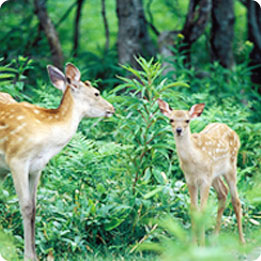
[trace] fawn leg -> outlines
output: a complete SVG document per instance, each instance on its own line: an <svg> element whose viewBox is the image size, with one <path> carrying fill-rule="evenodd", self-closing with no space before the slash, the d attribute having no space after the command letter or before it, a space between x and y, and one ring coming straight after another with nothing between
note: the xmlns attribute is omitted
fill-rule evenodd
<svg viewBox="0 0 261 261"><path fill-rule="evenodd" d="M207 204L208 196L209 196L210 184L206 183L202 183L200 187L200 211L201 215L203 213L205 208ZM204 246L205 244L205 228L204 224L200 224L200 230L199 232L200 242L199 242L201 246Z"/></svg>
<svg viewBox="0 0 261 261"><path fill-rule="evenodd" d="M228 190L221 178L215 178L212 184L217 193L218 199L218 207L217 220L215 229L215 233L216 235L219 234L220 229L221 225L221 220L225 207L226 200L227 198Z"/></svg>
<svg viewBox="0 0 261 261"><path fill-rule="evenodd" d="M197 241L196 230L195 224L193 216L194 214L198 209L198 188L194 185L188 184L188 188L190 196L191 202L190 208L191 212L191 217L192 235L192 239L195 244L196 244Z"/></svg>
<svg viewBox="0 0 261 261"><path fill-rule="evenodd" d="M236 181L236 168L235 166L232 170L225 175L226 180L230 189L231 196L232 202L233 207L236 215L238 227L239 238L241 242L242 243L243 243L244 245L245 241L242 228L242 223L241 219L242 215L241 205L237 190Z"/></svg>

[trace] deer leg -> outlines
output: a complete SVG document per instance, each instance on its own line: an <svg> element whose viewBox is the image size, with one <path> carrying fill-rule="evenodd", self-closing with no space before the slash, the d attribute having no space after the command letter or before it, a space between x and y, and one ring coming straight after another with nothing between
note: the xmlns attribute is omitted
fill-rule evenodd
<svg viewBox="0 0 261 261"><path fill-rule="evenodd" d="M37 188L41 174L41 171L37 171L39 172L32 173L29 177L29 183L30 197L32 204L33 207L32 212L32 218L31 222L32 230L32 241L35 242L35 221L36 211L37 193ZM35 245L34 243L34 247L35 249Z"/></svg>
<svg viewBox="0 0 261 261"><path fill-rule="evenodd" d="M236 181L236 167L226 175L225 176L227 182L230 189L231 196L232 202L233 207L236 215L238 228L239 238L241 242L242 243L243 243L244 245L245 241L242 228L242 223L241 219L242 215L241 205L237 190Z"/></svg>
<svg viewBox="0 0 261 261"><path fill-rule="evenodd" d="M200 187L200 213L203 214L206 206L209 194L210 186L208 183L205 183L203 182ZM202 224L199 224L200 228L199 233L200 240L199 244L202 246L206 245L205 244L205 226L202 222Z"/></svg>
<svg viewBox="0 0 261 261"><path fill-rule="evenodd" d="M28 168L24 166L24 164L17 162L11 165L16 167L11 168L14 183L17 195L18 195L19 202L21 214L22 214L24 231L24 260L37 260L36 257L35 247L33 223L34 217L34 213L33 209L35 208L30 194L29 183L29 175Z"/></svg>
<svg viewBox="0 0 261 261"><path fill-rule="evenodd" d="M212 184L217 193L218 199L218 207L217 220L215 229L215 233L216 235L219 234L220 229L221 225L221 220L225 207L226 200L227 198L228 190L221 178L215 178Z"/></svg>
<svg viewBox="0 0 261 261"><path fill-rule="evenodd" d="M190 208L191 212L191 219L192 233L192 237L193 243L195 243L196 245L197 239L196 232L196 228L193 216L194 216L194 214L198 209L198 188L194 185L192 185L188 184L188 188L190 196L191 202Z"/></svg>

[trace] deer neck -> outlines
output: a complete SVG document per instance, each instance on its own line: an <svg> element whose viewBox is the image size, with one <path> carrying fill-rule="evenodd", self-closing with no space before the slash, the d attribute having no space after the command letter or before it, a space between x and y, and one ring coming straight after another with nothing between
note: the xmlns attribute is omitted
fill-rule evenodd
<svg viewBox="0 0 261 261"><path fill-rule="evenodd" d="M190 129L188 129L186 133L185 132L183 136L179 136L175 135L176 146L178 155L181 161L185 162L190 161L191 161L192 158L193 160L194 148L195 150L194 145Z"/></svg>
<svg viewBox="0 0 261 261"><path fill-rule="evenodd" d="M56 133L60 132L60 133L66 141L67 143L75 133L82 118L83 118L83 114L82 112L77 106L72 95L70 88L67 88L64 94L61 102L59 107L56 109L50 110L48 111L49 116L47 116L53 119L50 122L52 127L55 128Z"/></svg>

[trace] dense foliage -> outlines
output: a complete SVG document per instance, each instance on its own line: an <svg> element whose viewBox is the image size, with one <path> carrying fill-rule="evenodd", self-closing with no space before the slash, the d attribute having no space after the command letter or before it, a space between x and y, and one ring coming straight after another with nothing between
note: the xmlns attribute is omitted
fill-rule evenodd
<svg viewBox="0 0 261 261"><path fill-rule="evenodd" d="M87 1L83 9L81 28L82 32L77 58L72 55L72 27L76 2L60 0L48 2L48 12L58 32L62 43L65 60L75 63L81 70L83 79L91 80L93 85L99 88L105 98L115 106L116 112L113 117L104 119L86 119L81 122L77 133L65 149L52 159L43 171L38 191L36 221L36 247L39 260L84 260L231 260L255 260L261 244L261 121L261 97L256 85L251 82L250 54L254 45L246 39L246 10L239 1L235 1L236 15L234 49L236 65L230 70L223 68L218 62L210 63L209 47L210 27L191 48L191 63L185 65L186 55L181 51L183 35L179 34L171 56L167 58L157 55L152 59L136 58L137 67L119 65L116 48L117 32L116 1L106 1L108 22L110 27L110 45L108 50L104 50L105 35L97 1ZM201 117L191 122L192 132L199 132L210 122L222 122L227 124L239 134L241 145L238 160L238 188L243 210L243 227L247 243L245 247L238 245L236 219L232 205L228 199L222 222L221 234L219 240L212 236L217 208L217 200L215 192L211 190L208 208L204 215L197 217L198 225L207 224L207 247L197 248L191 243L189 205L190 201L186 184L178 162L173 135L167 119L160 113L156 101L159 97L170 103L173 108L188 109L195 103L206 102L205 109ZM60 104L61 93L50 85L47 78L46 65L50 63L51 55L47 41L42 32L30 1L23 0L14 2L10 1L11 11L4 4L0 11L1 20L0 73L0 91L9 93L18 101L27 101L44 107L55 108ZM21 260L23 253L23 240L22 221L11 173L0 184L0 254L8 260ZM184 21L189 1L147 0L145 6L146 16L160 31L180 29ZM157 42L156 35L151 32L153 43ZM161 64L169 64L168 71L164 70Z"/></svg>
<svg viewBox="0 0 261 261"><path fill-rule="evenodd" d="M127 78L120 76L121 84L108 93L104 92L104 96L116 106L116 115L110 119L84 120L80 126L79 131L65 149L50 161L43 173L38 193L36 228L37 249L40 259L53 255L56 259L81 260L102 258L104 254L108 259L119 258L142 259L141 249L151 249L164 254L163 258L171 261L171 256L176 255L181 259L190 256L199 261L206 250L206 259L212 256L218 260L228 260L231 256L223 256L216 250L225 249L229 246L223 243L230 241L231 234L236 234L236 219L230 203L226 209L222 227L228 237L214 252L214 246L201 251L191 246L186 230L190 228L188 191L178 163L173 136L167 121L159 112L156 99L160 97L168 101L173 107L187 109L196 102L206 101L206 109L199 119L192 122L192 132L199 131L210 122L218 121L226 123L238 132L241 140L238 169L238 185L243 207L244 217L243 222L247 240L251 249L261 241L260 234L257 234L261 208L260 199L260 176L261 124L254 121L256 114L253 110L253 103L243 104L231 87L236 83L246 87L245 100L251 98L255 91L248 92L247 77L240 77L243 70L248 71L243 65L232 72L225 70L216 64L208 71L219 72L219 77L204 79L200 82L193 74L193 68L189 70L176 66L176 80L162 76L161 63L152 60L147 61L140 57L139 62L141 69L136 71L130 67L123 68L130 73ZM20 255L23 244L21 218L10 174L3 182L1 192L0 225L5 234L13 235L13 239L5 240L9 248L0 247L0 252L7 257ZM24 69L34 70L31 60L22 65L23 58L19 58L23 70L15 64L5 67L7 72L14 75L15 81L9 78L5 84L17 98L24 99L28 98L20 91L24 81L23 73ZM60 96L50 88L40 82L35 88L30 87L32 102L48 107L54 107L59 104ZM217 208L216 195L211 192L211 205L208 215L214 217ZM209 244L212 245L211 233L214 225L212 217L209 223ZM144 259L153 259L151 252L146 251ZM228 79L221 89L219 83ZM154 245L142 245L150 240ZM165 245L172 245L172 253ZM176 250L181 246L185 249L181 252ZM14 245L20 249L17 255ZM232 248L239 249L235 242ZM209 218L203 217L205 223ZM134 79L130 74L136 75Z"/></svg>

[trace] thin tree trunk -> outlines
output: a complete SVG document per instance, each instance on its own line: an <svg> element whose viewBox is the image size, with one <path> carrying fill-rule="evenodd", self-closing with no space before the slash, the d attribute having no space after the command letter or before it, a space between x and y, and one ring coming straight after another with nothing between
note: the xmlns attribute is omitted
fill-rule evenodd
<svg viewBox="0 0 261 261"><path fill-rule="evenodd" d="M77 4L77 0L71 4L67 9L65 12L58 21L57 23L56 21L55 28L58 28L63 21L67 19L67 18L70 14L71 12Z"/></svg>
<svg viewBox="0 0 261 261"><path fill-rule="evenodd" d="M254 45L253 49L250 55L250 66L254 66L259 65L261 64L261 9L257 2L251 1L247 1L248 15L248 38ZM252 72L251 79L253 83L261 84L261 68L257 66L257 68L252 69ZM261 86L259 89L259 93L261 93Z"/></svg>
<svg viewBox="0 0 261 261"><path fill-rule="evenodd" d="M218 61L223 67L231 69L234 64L233 49L234 25L235 18L234 11L234 0L214 0L212 8L212 21L211 38L210 43L211 41L212 61Z"/></svg>
<svg viewBox="0 0 261 261"><path fill-rule="evenodd" d="M154 24L154 21L153 16L151 11L151 7L153 0L149 0L147 4L146 12L147 12L149 19L149 21L147 21L148 24L152 30L155 34L157 36L161 35L160 34L159 30L158 30Z"/></svg>
<svg viewBox="0 0 261 261"><path fill-rule="evenodd" d="M155 49L147 30L147 22L145 16L143 7L142 0L117 0L117 5L118 27L118 43L117 41L118 49L118 58L120 64L129 64L135 67L138 67L134 57L140 55L145 56L153 56L155 53Z"/></svg>
<svg viewBox="0 0 261 261"><path fill-rule="evenodd" d="M102 15L104 24L105 32L106 41L105 46L105 51L106 53L109 49L110 43L110 35L109 26L106 14L106 9L105 0L103 0L101 1L102 5Z"/></svg>
<svg viewBox="0 0 261 261"><path fill-rule="evenodd" d="M73 51L73 56L76 57L78 53L79 40L80 34L80 29L79 27L80 23L81 13L83 5L84 0L78 0L77 3L77 9L75 18L74 35L74 43L72 53Z"/></svg>
<svg viewBox="0 0 261 261"><path fill-rule="evenodd" d="M188 12L185 23L181 31L166 31L161 33L158 38L159 50L160 53L165 60L163 64L164 64L165 69L163 73L166 74L171 71L174 72L172 63L173 63L175 59L174 55L171 48L172 46L177 47L176 44L178 35L181 34L183 35L182 45L178 46L180 52L182 52L186 55L186 59L183 61L187 64L190 60L190 52L191 46L204 32L209 20L211 11L212 1L210 0L190 0ZM171 57L172 61L171 63L167 62L169 57ZM172 76L175 78L175 75Z"/></svg>
<svg viewBox="0 0 261 261"><path fill-rule="evenodd" d="M61 69L63 68L63 55L61 46L57 33L53 24L51 20L48 15L45 4L45 0L34 0L34 2L36 13L40 22L41 26L43 29L47 38L50 47L53 63L56 67L57 67Z"/></svg>
<svg viewBox="0 0 261 261"><path fill-rule="evenodd" d="M184 45L181 49L181 51L185 51L187 55L187 59L186 62L190 61L190 50L191 46L204 32L207 25L208 24L211 12L212 1L210 0L190 0L189 9L186 19L185 25L184 26L181 32L184 36L184 40L183 41Z"/></svg>

